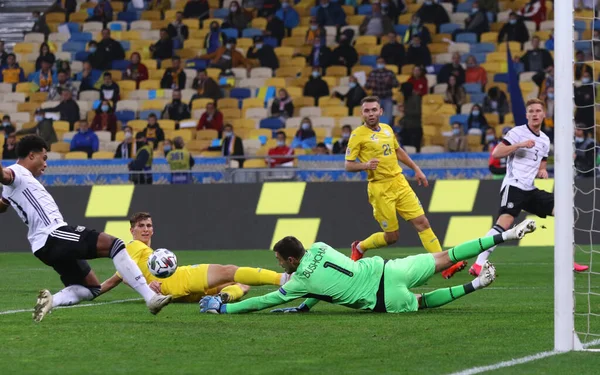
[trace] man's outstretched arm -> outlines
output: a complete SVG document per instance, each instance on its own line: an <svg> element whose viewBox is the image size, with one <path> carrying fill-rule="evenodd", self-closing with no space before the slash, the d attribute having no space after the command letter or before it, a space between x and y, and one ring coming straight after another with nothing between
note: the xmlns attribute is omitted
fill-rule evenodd
<svg viewBox="0 0 600 375"><path fill-rule="evenodd" d="M106 293L114 288L119 285L122 281L118 274L115 273L115 274L101 284L101 290L99 295L105 294Z"/></svg>
<svg viewBox="0 0 600 375"><path fill-rule="evenodd" d="M280 290L272 292L262 296L250 298L240 302L229 304L223 304L220 309L219 313L236 314L254 312L277 306L291 301L296 298L288 298L282 293L280 288Z"/></svg>

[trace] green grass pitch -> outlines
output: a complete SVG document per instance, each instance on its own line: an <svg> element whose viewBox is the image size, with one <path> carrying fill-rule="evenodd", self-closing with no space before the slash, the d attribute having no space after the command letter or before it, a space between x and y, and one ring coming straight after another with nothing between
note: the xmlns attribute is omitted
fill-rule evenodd
<svg viewBox="0 0 600 375"><path fill-rule="evenodd" d="M5 313L11 310L32 309L38 289L46 287L56 292L61 286L58 276L29 253L0 253L0 345L3 359L2 373L105 374L285 374L289 373L374 374L446 374L479 366L485 366L550 350L553 346L553 254L551 248L531 248L501 247L491 257L498 270L498 280L488 289L474 293L439 309L399 315L359 312L321 302L309 315L277 315L267 312L233 316L199 315L197 304L172 304L157 316L152 316L141 301L125 301L139 297L124 285L91 303L100 305L56 310L40 324L33 324L30 312ZM600 354L585 352L560 355L490 372L496 374L600 374ZM214 263L255 266L279 270L273 253L264 251L210 251L178 252L179 264ZM470 278L466 270L447 282L437 275L420 291L466 283ZM392 258L418 253L420 249L395 248L370 253ZM90 263L103 280L114 272L109 260L96 260ZM576 276L577 290L588 290L589 275ZM255 287L250 295L262 294L274 289L270 287ZM577 319L577 326L585 330L586 319ZM586 254L578 254L578 260L586 264ZM600 288L600 279L595 283L591 288ZM600 324L592 325L599 334ZM578 304L578 309L588 308Z"/></svg>

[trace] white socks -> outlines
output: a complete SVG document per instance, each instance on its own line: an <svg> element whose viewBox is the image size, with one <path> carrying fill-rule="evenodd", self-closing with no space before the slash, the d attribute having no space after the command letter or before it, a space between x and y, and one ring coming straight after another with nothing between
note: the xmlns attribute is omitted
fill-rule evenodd
<svg viewBox="0 0 600 375"><path fill-rule="evenodd" d="M477 259L476 262L477 265L482 266L487 260L491 253L495 250L496 246L494 246L479 254ZM488 232L485 236L493 236L495 235L504 233L504 230L498 225L494 225Z"/></svg>
<svg viewBox="0 0 600 375"><path fill-rule="evenodd" d="M479 278L475 278L471 283L474 289L477 290L481 288L481 284Z"/></svg>
<svg viewBox="0 0 600 375"><path fill-rule="evenodd" d="M148 303L155 294L146 283L146 280L136 263L131 258L125 249L122 250L116 253L112 259L116 269L126 283L140 294L145 300Z"/></svg>
<svg viewBox="0 0 600 375"><path fill-rule="evenodd" d="M95 298L90 289L80 285L72 285L65 288L53 295L52 306L53 308L59 306L67 306L74 305L82 301L89 301Z"/></svg>

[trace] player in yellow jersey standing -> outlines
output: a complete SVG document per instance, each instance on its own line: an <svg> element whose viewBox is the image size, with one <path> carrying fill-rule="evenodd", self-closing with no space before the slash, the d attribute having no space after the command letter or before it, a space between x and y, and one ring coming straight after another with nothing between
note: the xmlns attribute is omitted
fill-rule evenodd
<svg viewBox="0 0 600 375"><path fill-rule="evenodd" d="M379 248L396 243L399 237L399 225L396 212L405 220L411 223L417 231L423 245L428 252L432 253L441 252L442 248L428 221L418 198L402 173L402 169L399 165L398 160L414 170L417 183L427 188L428 184L426 176L411 158L399 145L392 129L388 124L380 123L379 118L384 114L377 96L366 96L361 102L363 125L355 129L351 134L346 153L345 170L351 172L367 171L369 184L368 189L369 202L373 207L373 214L383 231L373 234L365 240L352 242L352 249L351 258L356 261L362 258L367 250ZM466 262L461 261L441 273L446 280L466 266Z"/></svg>

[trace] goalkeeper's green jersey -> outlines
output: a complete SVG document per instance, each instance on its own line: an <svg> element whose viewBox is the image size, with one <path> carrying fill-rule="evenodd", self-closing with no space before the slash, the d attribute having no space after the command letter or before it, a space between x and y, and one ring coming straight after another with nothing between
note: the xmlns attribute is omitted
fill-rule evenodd
<svg viewBox="0 0 600 375"><path fill-rule="evenodd" d="M320 300L356 309L373 310L377 301L377 293L383 272L384 262L381 257L374 257L362 259L356 262L324 243L320 242L314 244L307 250L300 263L298 268L290 280L277 291L258 297L251 298L238 303L226 304L226 313L243 313L261 310L304 297L313 298L311 305Z"/></svg>

